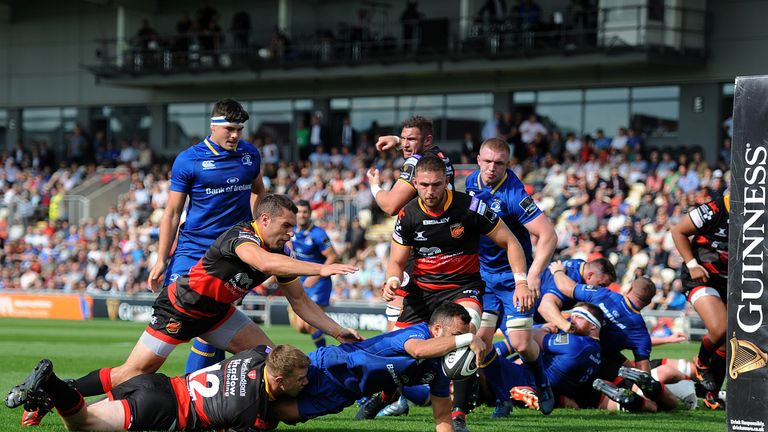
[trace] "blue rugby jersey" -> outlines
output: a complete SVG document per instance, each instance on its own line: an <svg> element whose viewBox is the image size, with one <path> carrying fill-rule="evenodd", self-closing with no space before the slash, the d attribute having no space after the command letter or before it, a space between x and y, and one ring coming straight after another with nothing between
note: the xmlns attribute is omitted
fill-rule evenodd
<svg viewBox="0 0 768 432"><path fill-rule="evenodd" d="M326 258L322 253L333 246L326 232L321 228L311 224L309 228L305 230L297 226L294 228L291 243L297 259L310 262L321 264L325 262Z"/></svg>
<svg viewBox="0 0 768 432"><path fill-rule="evenodd" d="M240 140L234 151L227 151L207 138L179 154L173 164L170 190L187 194L189 198L186 221L180 226L177 247L174 255L201 257L217 237L237 223L252 220L252 215L250 203L251 185L260 173L261 157L257 148L244 140Z"/></svg>
<svg viewBox="0 0 768 432"><path fill-rule="evenodd" d="M606 288L583 284L577 284L574 290L574 300L589 302L599 307L605 315L605 324L601 331L601 344L605 352L619 352L624 349L631 349L636 361L649 359L651 352L651 339L644 320L639 309L624 295L611 291Z"/></svg>
<svg viewBox="0 0 768 432"><path fill-rule="evenodd" d="M361 342L321 348L309 354L312 365L327 370L326 377L336 381L340 386L361 396L373 394L380 391L393 391L402 385L429 384L430 393L439 397L448 397L450 381L442 371L441 358L417 360L407 353L404 347L405 342L411 339L427 339L432 338L427 323L420 323L412 326L376 336Z"/></svg>
<svg viewBox="0 0 768 432"><path fill-rule="evenodd" d="M543 368L554 390L558 394L573 397L576 390L586 383L591 383L597 376L600 369L601 355L600 341L587 336L559 332L559 333L545 335L542 342L542 354Z"/></svg>
<svg viewBox="0 0 768 432"><path fill-rule="evenodd" d="M540 289L542 297L547 293L552 294L559 298L563 305L562 310L566 310L571 309L575 305L576 301L564 295L557 287L552 274L548 267L542 272ZM571 259L563 261L565 269L565 274L577 283L584 283L582 271L586 261L579 259Z"/></svg>
<svg viewBox="0 0 768 432"><path fill-rule="evenodd" d="M480 176L480 171L476 170L465 179L466 193L482 200L503 220L519 241L525 253L527 263L529 267L533 261L532 247L529 233L524 225L534 220L541 212L530 195L525 191L524 186L512 170L508 169L501 181L494 187L483 185ZM481 271L495 273L510 271L508 258L505 250L501 248L484 235L480 240L480 255Z"/></svg>

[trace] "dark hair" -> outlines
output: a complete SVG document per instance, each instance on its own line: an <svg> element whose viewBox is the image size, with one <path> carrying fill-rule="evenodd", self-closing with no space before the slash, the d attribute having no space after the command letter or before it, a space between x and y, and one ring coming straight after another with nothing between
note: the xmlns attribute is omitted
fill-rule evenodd
<svg viewBox="0 0 768 432"><path fill-rule="evenodd" d="M430 154L428 154L420 158L415 167L414 170L415 173L424 172L434 172L445 173L446 169L445 163L440 157Z"/></svg>
<svg viewBox="0 0 768 432"><path fill-rule="evenodd" d="M418 128L422 136L422 140L429 135L433 135L433 124L432 120L418 115L417 115L405 120L401 124L401 128Z"/></svg>
<svg viewBox="0 0 768 432"><path fill-rule="evenodd" d="M237 123L245 123L249 118L249 114L240 103L233 99L222 99L215 103L211 113L211 117L224 116L228 122Z"/></svg>
<svg viewBox="0 0 768 432"><path fill-rule="evenodd" d="M604 314L600 308L593 304L586 302L577 302L574 307L581 307L585 309L593 315L602 325L605 321Z"/></svg>
<svg viewBox="0 0 768 432"><path fill-rule="evenodd" d="M295 214L299 211L294 203L285 195L267 194L259 204L256 210L256 215L259 216L263 214L267 214L271 217L276 217L281 215L283 209L287 209Z"/></svg>
<svg viewBox="0 0 768 432"><path fill-rule="evenodd" d="M610 282L615 282L617 279L615 268L609 260L605 258L598 258L588 262L589 264L595 266L596 270L600 272L609 277Z"/></svg>
<svg viewBox="0 0 768 432"><path fill-rule="evenodd" d="M431 315L429 323L430 326L440 323L446 325L451 323L455 317L459 317L464 324L470 324L471 318L467 310L462 306L453 302L445 302L437 307Z"/></svg>
<svg viewBox="0 0 768 432"><path fill-rule="evenodd" d="M296 204L297 207L306 207L310 209L311 211L311 205L309 201L305 200L299 200Z"/></svg>

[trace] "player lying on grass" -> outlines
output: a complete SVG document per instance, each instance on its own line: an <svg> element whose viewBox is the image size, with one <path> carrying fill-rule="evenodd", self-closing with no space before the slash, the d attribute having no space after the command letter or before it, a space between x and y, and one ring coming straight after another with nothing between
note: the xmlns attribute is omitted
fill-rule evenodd
<svg viewBox="0 0 768 432"><path fill-rule="evenodd" d="M247 350L207 368L183 376L171 377L156 373L137 376L113 388L109 398L87 405L82 394L55 375L51 360L42 359L25 380L10 391L5 402L8 407L13 408L23 405L30 410L38 409L41 404L51 403L56 408L68 430L94 431L99 430L194 430L225 429L238 432L251 432L274 429L278 424L269 416L269 406L278 397L295 397L307 384L307 372L310 362L308 357L298 349L289 345L279 345L273 349L263 346Z"/></svg>
<svg viewBox="0 0 768 432"><path fill-rule="evenodd" d="M448 301L435 309L428 323L421 323L355 343L321 348L309 354L311 363L308 374L309 382L296 399L282 400L273 405L275 418L290 423L305 421L318 416L341 412L344 408L352 405L363 396L374 394L385 405L387 400L394 400L399 390L406 384L429 384L433 414L437 432L453 431L451 416L450 380L445 375L442 369L442 356L459 347L468 346L477 356L486 348L480 338L470 333L470 315L462 306Z"/></svg>
<svg viewBox="0 0 768 432"><path fill-rule="evenodd" d="M556 400L563 397L578 398L580 390L585 384L589 385L597 376L600 366L600 333L604 316L600 309L590 303L578 303L572 310L569 323L570 333L559 331L552 323L534 331L534 340L540 347L542 357L543 369L551 385ZM503 356L495 355L493 359L479 369L486 382L495 395L495 400L509 400L511 396L516 399L526 400L531 405L539 409L538 397L534 391L535 381L530 367L521 363L516 363Z"/></svg>
<svg viewBox="0 0 768 432"><path fill-rule="evenodd" d="M188 276L182 276L161 291L153 306L153 314L150 322L125 363L117 367L96 370L74 382L76 387L85 397L107 393L115 386L139 374L153 373L159 369L176 346L195 337L200 337L216 347L235 353L260 345L273 345L267 335L242 312L232 305L271 275L277 276L278 283L296 314L315 327L343 342L354 342L362 339L356 331L343 328L324 313L306 294L298 279L298 275L322 275L346 274L357 270L354 266L340 264L323 265L293 259L285 245L290 238L295 225L297 208L286 196L268 195L261 202L257 210L259 218L251 223L238 224L220 236L191 270Z"/></svg>

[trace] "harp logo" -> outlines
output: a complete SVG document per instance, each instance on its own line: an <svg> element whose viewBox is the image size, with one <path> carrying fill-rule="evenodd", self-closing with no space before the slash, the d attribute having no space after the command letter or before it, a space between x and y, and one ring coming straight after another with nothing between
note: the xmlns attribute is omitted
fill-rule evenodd
<svg viewBox="0 0 768 432"><path fill-rule="evenodd" d="M768 362L768 354L753 343L745 340L737 339L734 334L730 340L731 352L731 356L729 364L729 374L732 379L736 379L740 374L756 370L765 367Z"/></svg>

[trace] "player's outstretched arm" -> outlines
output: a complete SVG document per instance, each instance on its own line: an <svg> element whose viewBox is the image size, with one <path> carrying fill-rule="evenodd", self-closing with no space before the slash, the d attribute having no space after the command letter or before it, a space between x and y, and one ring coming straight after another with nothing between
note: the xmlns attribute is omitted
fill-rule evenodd
<svg viewBox="0 0 768 432"><path fill-rule="evenodd" d="M148 285L153 292L157 292L162 286L164 279L167 262L172 246L177 234L187 196L184 192L170 191L166 207L161 218L157 254L157 261L150 270L148 280Z"/></svg>
<svg viewBox="0 0 768 432"><path fill-rule="evenodd" d="M453 432L453 427L451 419L451 407L452 403L450 397L441 397L430 395L431 404L433 409L433 415L435 422L435 428L436 432Z"/></svg>
<svg viewBox="0 0 768 432"><path fill-rule="evenodd" d="M548 293L543 296L538 309L539 314L549 323L551 323L564 332L570 332L573 330L572 323L564 318L561 312L562 306L562 301L555 295Z"/></svg>
<svg viewBox="0 0 768 432"><path fill-rule="evenodd" d="M381 135L375 145L377 150L381 152L391 149L396 148L400 141L400 139L398 136L390 135Z"/></svg>
<svg viewBox="0 0 768 432"><path fill-rule="evenodd" d="M340 342L354 342L364 340L356 330L342 327L332 319L314 302L307 296L306 292L298 279L294 279L293 281L279 284L291 306L294 312L305 321L314 327L319 329L335 338Z"/></svg>
<svg viewBox="0 0 768 432"><path fill-rule="evenodd" d="M576 286L576 282L567 275L565 271L565 267L562 261L556 261L550 264L549 268L553 276L554 281L558 290L568 297L570 298L574 298L574 290Z"/></svg>
<svg viewBox="0 0 768 432"><path fill-rule="evenodd" d="M236 253L242 261L251 266L266 274L281 277L313 276L315 275L325 277L340 274L347 274L355 272L359 269L351 265L341 264L333 264L327 265L298 260L287 256L283 254L270 252L253 243L246 243L237 247Z"/></svg>

